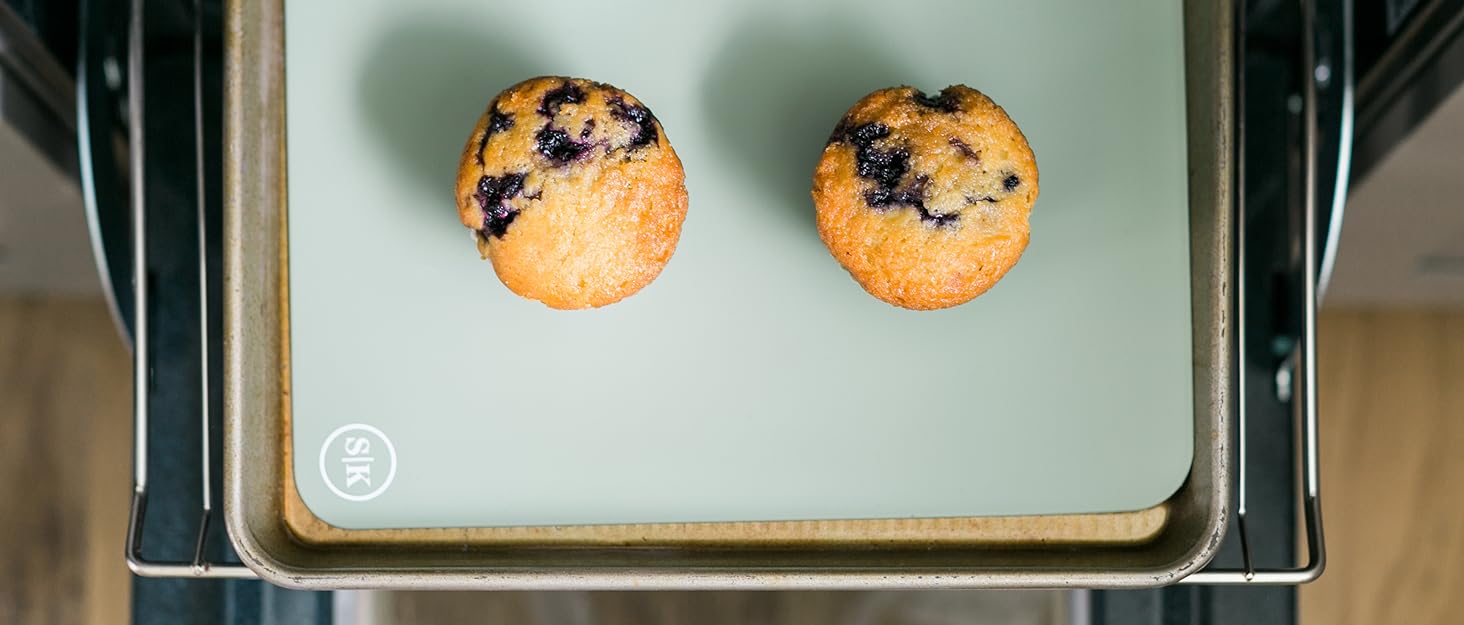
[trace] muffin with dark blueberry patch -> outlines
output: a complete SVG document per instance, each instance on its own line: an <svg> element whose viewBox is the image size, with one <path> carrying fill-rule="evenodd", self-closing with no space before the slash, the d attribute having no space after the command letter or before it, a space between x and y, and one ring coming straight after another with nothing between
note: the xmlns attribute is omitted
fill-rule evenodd
<svg viewBox="0 0 1464 625"><path fill-rule="evenodd" d="M917 310L940 309L965 303L987 291L1019 260L1029 240L1029 214L1038 195L1038 174L1034 155L1018 126L987 95L958 84L931 96L908 86L871 93L853 106L835 128L814 175L813 195L819 233L831 253L866 291L889 304Z"/></svg>
<svg viewBox="0 0 1464 625"><path fill-rule="evenodd" d="M635 97L610 85L574 78L540 77L509 87L490 103L464 148L455 186L460 221L472 231L482 257L490 260L500 280L513 292L559 309L598 307L613 303L639 291L658 276L676 248L688 203L683 167L654 114Z"/></svg>

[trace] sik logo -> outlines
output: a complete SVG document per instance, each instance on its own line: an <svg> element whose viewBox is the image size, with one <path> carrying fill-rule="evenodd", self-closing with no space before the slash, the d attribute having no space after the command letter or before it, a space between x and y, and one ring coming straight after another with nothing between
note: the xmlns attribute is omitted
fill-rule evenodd
<svg viewBox="0 0 1464 625"><path fill-rule="evenodd" d="M362 424L350 424L338 428L327 437L321 449L319 463L320 473L330 490L338 496L349 501L365 501L375 498L385 491L395 476L397 461L395 449L389 439L377 428Z"/></svg>
<svg viewBox="0 0 1464 625"><path fill-rule="evenodd" d="M346 456L343 460L345 471L347 491L359 484L369 488L371 484L371 469L375 459L369 456L363 455L370 451L370 441L363 437L346 437L345 442Z"/></svg>

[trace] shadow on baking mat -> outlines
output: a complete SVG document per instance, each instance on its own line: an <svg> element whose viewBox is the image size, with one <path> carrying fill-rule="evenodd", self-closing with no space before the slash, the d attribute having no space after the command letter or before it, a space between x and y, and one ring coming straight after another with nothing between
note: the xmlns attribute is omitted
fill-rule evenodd
<svg viewBox="0 0 1464 625"><path fill-rule="evenodd" d="M874 28L837 17L824 20L749 19L729 30L732 34L712 59L702 90L710 129L752 185L766 185L773 200L762 204L778 221L814 230L814 211L810 195L813 171L833 129L846 111L862 96L877 89L918 80L877 42L884 40Z"/></svg>
<svg viewBox="0 0 1464 625"><path fill-rule="evenodd" d="M392 25L380 35L357 80L360 106L372 137L392 160L404 179L431 200L428 204L403 207L440 222L444 232L460 233L453 195L458 160L475 123L498 92L527 78L553 72L554 63L540 52L532 54L509 33L483 31L450 16L418 16Z"/></svg>

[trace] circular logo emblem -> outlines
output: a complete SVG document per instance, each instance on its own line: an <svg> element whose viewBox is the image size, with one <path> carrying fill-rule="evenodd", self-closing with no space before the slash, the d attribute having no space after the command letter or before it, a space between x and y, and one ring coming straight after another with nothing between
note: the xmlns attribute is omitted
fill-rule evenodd
<svg viewBox="0 0 1464 625"><path fill-rule="evenodd" d="M326 439L319 454L319 468L321 475L329 489L340 498L357 502L371 500L383 493L390 485L394 478L397 466L396 452L390 440L377 428L363 424L349 424L337 428Z"/></svg>

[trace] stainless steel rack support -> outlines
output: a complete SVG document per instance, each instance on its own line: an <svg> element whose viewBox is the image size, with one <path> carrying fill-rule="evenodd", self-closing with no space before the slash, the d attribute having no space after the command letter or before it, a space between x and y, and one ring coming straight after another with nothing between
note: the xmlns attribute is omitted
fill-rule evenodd
<svg viewBox="0 0 1464 625"><path fill-rule="evenodd" d="M1293 412L1301 424L1303 478L1301 503L1308 558L1306 565L1292 568L1258 570L1254 565L1246 530L1247 504L1247 420L1245 375L1241 373L1238 384L1238 486L1236 522L1243 560L1242 569L1206 569L1180 580L1181 584L1218 585L1296 585L1310 582L1322 575L1326 560L1321 513L1318 426L1316 329L1319 279L1317 182L1318 176L1318 110L1316 41L1316 0L1299 0L1302 26L1303 209L1302 248L1303 323L1301 341L1292 357L1300 368L1301 394L1293 396ZM1344 57L1342 64L1344 99L1343 124L1351 124L1352 62ZM1243 288L1238 290L1238 359L1245 363L1245 297ZM1238 248L1244 249L1245 216L1242 203L1237 203ZM1344 1L1344 36L1350 37L1351 2ZM1237 274L1244 275L1244 254L1237 254ZM1350 55L1351 45L1345 45L1346 54ZM1350 149L1345 140L1342 149Z"/></svg>
<svg viewBox="0 0 1464 625"><path fill-rule="evenodd" d="M208 327L204 157L202 90L202 9L200 0L194 1L194 108L196 140L198 242L200 255L200 322L204 335L201 345L202 386L201 419L202 480L201 507L192 562L170 562L147 560L142 554L142 542L148 491L148 392L151 376L149 357L147 284L146 209L144 86L144 0L132 0L128 57L128 105L132 186L131 200L133 236L134 344L134 464L133 487L124 557L130 570L141 577L255 578L255 573L242 565L209 562L205 557L212 508L208 371Z"/></svg>

